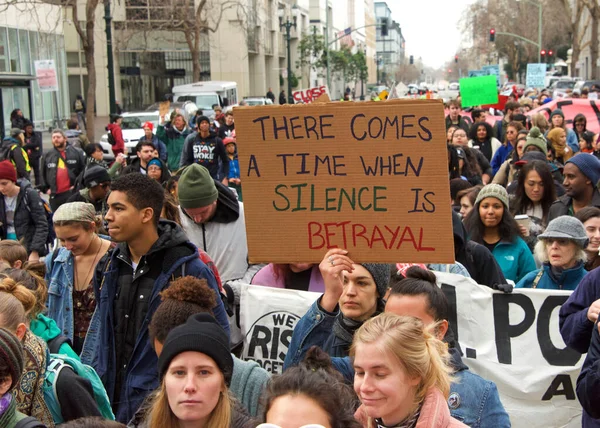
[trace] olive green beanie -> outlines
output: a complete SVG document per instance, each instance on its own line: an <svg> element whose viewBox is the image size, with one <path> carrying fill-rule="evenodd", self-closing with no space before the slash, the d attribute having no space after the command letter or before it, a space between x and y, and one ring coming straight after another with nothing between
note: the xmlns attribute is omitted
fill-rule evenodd
<svg viewBox="0 0 600 428"><path fill-rule="evenodd" d="M218 192L213 179L208 170L204 167L198 164L193 164L184 169L178 183L178 196L181 207L185 209L201 208L209 205L216 201L218 197Z"/></svg>

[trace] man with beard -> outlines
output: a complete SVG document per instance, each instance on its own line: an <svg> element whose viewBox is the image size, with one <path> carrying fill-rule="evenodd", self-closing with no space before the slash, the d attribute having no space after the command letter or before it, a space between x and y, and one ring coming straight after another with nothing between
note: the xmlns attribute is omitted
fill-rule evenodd
<svg viewBox="0 0 600 428"><path fill-rule="evenodd" d="M40 188L45 191L50 195L50 206L53 212L69 199L72 193L76 179L85 167L85 159L82 151L74 147L67 144L67 140L64 132L59 129L55 129L52 133L51 137L53 148L44 154L41 163L41 183Z"/></svg>
<svg viewBox="0 0 600 428"><path fill-rule="evenodd" d="M563 172L564 179L563 184L566 194L554 202L550 208L547 221L549 222L555 218L564 215L573 215L582 208L589 206L600 207L600 194L597 188L598 181L600 180L600 160L591 154L585 153L579 153L566 162Z"/></svg>

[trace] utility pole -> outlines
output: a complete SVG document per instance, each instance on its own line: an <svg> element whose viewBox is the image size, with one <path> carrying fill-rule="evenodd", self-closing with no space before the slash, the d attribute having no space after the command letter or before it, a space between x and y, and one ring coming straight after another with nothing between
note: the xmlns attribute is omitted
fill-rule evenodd
<svg viewBox="0 0 600 428"><path fill-rule="evenodd" d="M288 75L287 79L288 95L288 104L294 104L293 95L292 97L291 75L292 71L291 64L291 29L292 27L296 28L297 24L297 18L294 14L293 19L291 22L287 16L285 22L282 20L280 23L280 29L285 27L286 31L287 47L287 71ZM297 8L296 4L292 7L292 11L295 11Z"/></svg>
<svg viewBox="0 0 600 428"><path fill-rule="evenodd" d="M112 32L111 23L112 19L110 7L110 0L104 0L104 10L105 14L104 18L106 23L105 28L107 44L107 56L109 103L109 108L110 114L114 114L116 111L115 79L114 72L113 48L112 46ZM89 107L93 109L93 106Z"/></svg>

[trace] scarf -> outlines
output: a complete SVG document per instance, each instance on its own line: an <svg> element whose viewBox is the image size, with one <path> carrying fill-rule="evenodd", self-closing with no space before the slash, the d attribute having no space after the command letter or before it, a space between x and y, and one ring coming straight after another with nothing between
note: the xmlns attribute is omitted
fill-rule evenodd
<svg viewBox="0 0 600 428"><path fill-rule="evenodd" d="M390 426L385 425L381 419L375 419L378 428L412 428L416 427L420 414L421 409L422 407L422 403L414 414L410 415L402 421L396 425Z"/></svg>
<svg viewBox="0 0 600 428"><path fill-rule="evenodd" d="M17 410L26 415L34 417L44 424L49 428L54 428L55 425L51 414L44 400L43 389L47 364L48 352L46 344L40 339L28 330L25 335L23 342L25 364L22 376L18 384L14 390L15 401L17 402Z"/></svg>
<svg viewBox="0 0 600 428"><path fill-rule="evenodd" d="M354 333L360 328L364 321L358 321L345 317L340 309L338 313L334 322L333 328L333 332L335 336L351 345L353 339ZM378 315L384 311L385 303L382 299L378 298L376 312L371 316L373 317Z"/></svg>
<svg viewBox="0 0 600 428"><path fill-rule="evenodd" d="M16 426L17 405L16 400L14 400L12 395L9 391L5 395L0 398L0 426L5 427Z"/></svg>

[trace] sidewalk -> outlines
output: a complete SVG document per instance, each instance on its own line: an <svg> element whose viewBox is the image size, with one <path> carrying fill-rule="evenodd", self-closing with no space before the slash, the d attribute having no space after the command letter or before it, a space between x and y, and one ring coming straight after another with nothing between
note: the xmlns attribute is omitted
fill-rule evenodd
<svg viewBox="0 0 600 428"><path fill-rule="evenodd" d="M103 134L106 133L105 129L109 121L109 116L97 116L94 121L95 142L99 142ZM41 131L44 150L51 148L51 135L47 128ZM66 130L66 120L63 124L63 129Z"/></svg>

